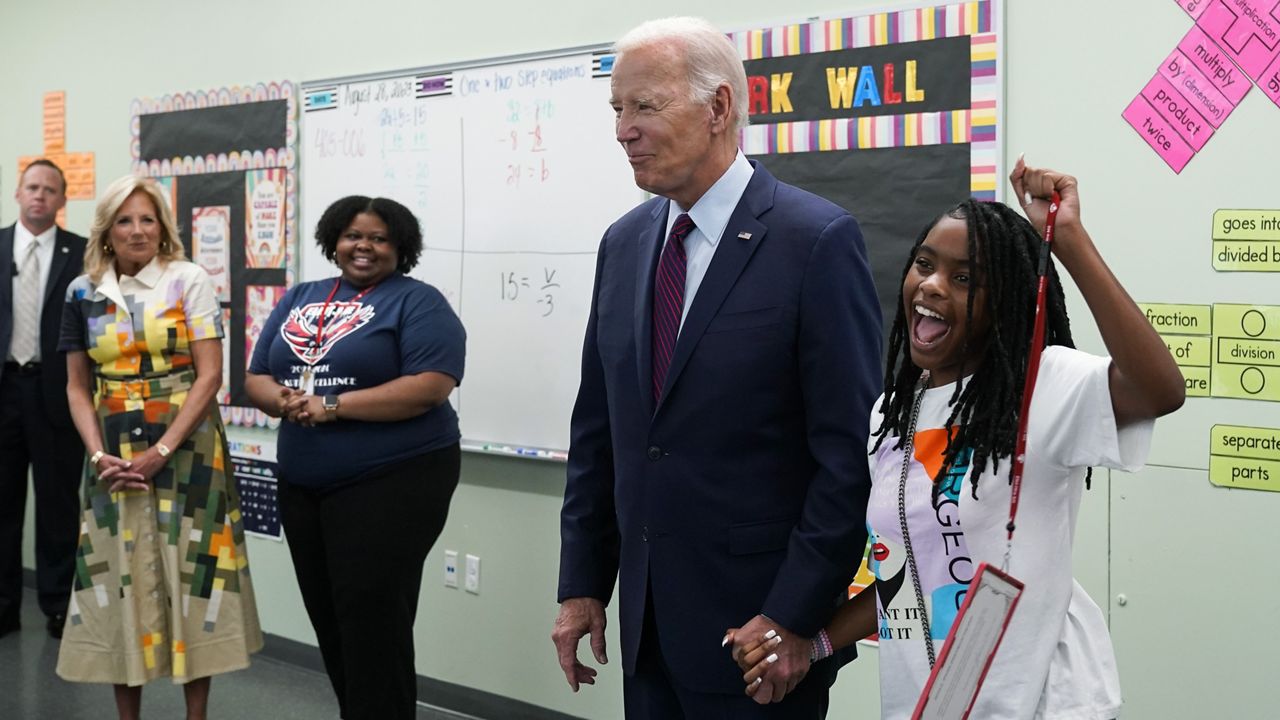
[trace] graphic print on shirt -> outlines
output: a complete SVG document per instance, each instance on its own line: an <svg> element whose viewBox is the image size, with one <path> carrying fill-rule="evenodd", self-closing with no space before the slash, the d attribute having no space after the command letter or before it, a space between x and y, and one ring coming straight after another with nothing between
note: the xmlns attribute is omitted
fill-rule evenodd
<svg viewBox="0 0 1280 720"><path fill-rule="evenodd" d="M947 637L973 577L974 567L965 543L959 516L959 499L970 465L972 450L960 449L950 470L939 478L947 439L946 429L919 430L915 435L913 455L908 471L906 493L907 519L913 551L935 647ZM899 521L872 530L871 569L875 576L878 601L878 636L881 641L919 640L922 628L914 586L910 575ZM893 475L898 477L902 464L902 449L893 449L897 439L888 438L877 452L877 467L896 468ZM895 518L899 477L890 481ZM934 492L934 478L938 478L938 489Z"/></svg>
<svg viewBox="0 0 1280 720"><path fill-rule="evenodd" d="M368 324L375 316L375 306L359 302L330 302L326 310L324 302L317 302L291 309L280 330L281 336L295 356L308 365L314 365L324 358L336 343ZM320 342L316 343L319 321L323 309L324 313Z"/></svg>

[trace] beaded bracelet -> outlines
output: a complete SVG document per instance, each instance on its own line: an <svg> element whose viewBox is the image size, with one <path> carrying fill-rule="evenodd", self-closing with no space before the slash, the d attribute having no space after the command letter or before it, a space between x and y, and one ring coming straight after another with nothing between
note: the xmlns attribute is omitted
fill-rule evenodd
<svg viewBox="0 0 1280 720"><path fill-rule="evenodd" d="M828 634L826 630L822 629L811 641L811 662L815 662L826 658L832 655L834 650Z"/></svg>

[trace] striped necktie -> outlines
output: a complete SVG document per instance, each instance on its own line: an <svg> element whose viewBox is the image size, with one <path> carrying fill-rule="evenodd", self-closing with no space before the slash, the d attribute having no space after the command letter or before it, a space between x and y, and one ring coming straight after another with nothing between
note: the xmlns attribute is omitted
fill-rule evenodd
<svg viewBox="0 0 1280 720"><path fill-rule="evenodd" d="M37 255L38 244L33 238L28 245L26 253L19 265L19 271L14 295L13 314L13 328L10 349L13 359L20 364L35 360L38 352L38 325L41 309L39 294L40 276L39 259Z"/></svg>
<svg viewBox="0 0 1280 720"><path fill-rule="evenodd" d="M660 258L655 279L652 338L652 371L653 397L656 404L660 397L673 354L683 312L687 260L684 241L695 226L688 214L680 214L675 221Z"/></svg>

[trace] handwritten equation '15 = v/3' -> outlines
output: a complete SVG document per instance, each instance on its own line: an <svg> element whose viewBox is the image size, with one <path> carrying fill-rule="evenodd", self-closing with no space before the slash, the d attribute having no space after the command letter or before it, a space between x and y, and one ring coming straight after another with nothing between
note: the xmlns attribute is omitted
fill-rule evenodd
<svg viewBox="0 0 1280 720"><path fill-rule="evenodd" d="M554 312L555 306L555 296L553 291L561 286L555 278L556 270L544 267L544 279L541 286L535 290L529 276L518 274L512 271L500 272L501 300L506 302L534 301L543 308L542 317L550 316Z"/></svg>

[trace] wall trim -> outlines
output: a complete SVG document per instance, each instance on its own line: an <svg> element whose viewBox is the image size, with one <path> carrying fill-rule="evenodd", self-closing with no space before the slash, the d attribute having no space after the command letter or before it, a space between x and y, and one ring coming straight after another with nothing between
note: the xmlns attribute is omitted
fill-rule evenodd
<svg viewBox="0 0 1280 720"><path fill-rule="evenodd" d="M418 703L476 718L484 718L522 720L579 720L583 719L510 698L429 677L417 675ZM318 647L268 633L264 633L264 647L260 654L271 659L323 673L324 669Z"/></svg>

